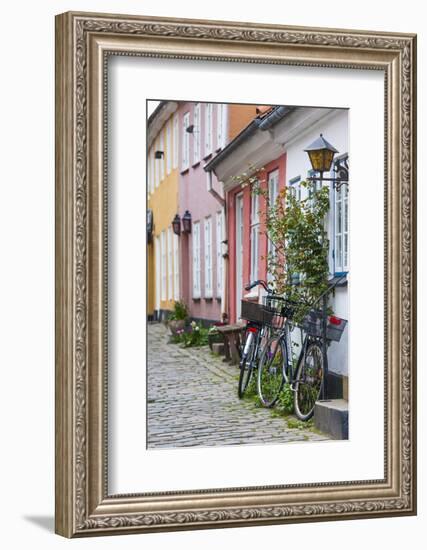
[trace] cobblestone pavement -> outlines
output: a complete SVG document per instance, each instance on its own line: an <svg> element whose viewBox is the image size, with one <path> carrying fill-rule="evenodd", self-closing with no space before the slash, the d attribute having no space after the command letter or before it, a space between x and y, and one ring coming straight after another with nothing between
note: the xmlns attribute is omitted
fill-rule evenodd
<svg viewBox="0 0 427 550"><path fill-rule="evenodd" d="M290 429L284 417L273 417L270 410L258 408L251 401L238 399L237 394L238 368L223 363L221 358L212 355L208 347L183 349L177 345L168 343L169 338L167 329L161 324L148 324L148 431L147 438L148 448L168 448L202 446L214 446L327 440L326 436L315 433L308 428L300 429Z"/></svg>

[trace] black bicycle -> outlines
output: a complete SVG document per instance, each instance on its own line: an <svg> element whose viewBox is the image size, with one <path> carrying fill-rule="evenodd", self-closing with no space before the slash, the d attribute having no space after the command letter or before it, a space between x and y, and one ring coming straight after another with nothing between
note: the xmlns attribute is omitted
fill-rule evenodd
<svg viewBox="0 0 427 550"><path fill-rule="evenodd" d="M322 321L323 317L322 312L315 309L311 309L300 325L302 337L301 349L294 368L292 357L292 349L291 332L295 326L292 322L295 304L284 301L277 307L270 307L270 322L279 327L269 339L264 346L258 362L257 390L262 404L266 407L273 407L276 403L285 383L289 383L293 393L295 414L301 420L305 421L311 418L314 412L314 407L322 392L327 356L323 354ZM327 320L326 339L328 345L332 340L339 341L347 321L331 314ZM327 292L334 288L330 287Z"/></svg>
<svg viewBox="0 0 427 550"><path fill-rule="evenodd" d="M241 358L239 366L240 372L238 386L238 397L242 398L248 387L253 374L256 370L263 346L271 336L270 326L265 321L264 311L261 304L256 303L245 300L242 300L241 317L247 320L244 342L241 352ZM257 280L244 287L248 291L257 286L262 286L268 295L264 298L267 302L273 298L273 291L264 280Z"/></svg>

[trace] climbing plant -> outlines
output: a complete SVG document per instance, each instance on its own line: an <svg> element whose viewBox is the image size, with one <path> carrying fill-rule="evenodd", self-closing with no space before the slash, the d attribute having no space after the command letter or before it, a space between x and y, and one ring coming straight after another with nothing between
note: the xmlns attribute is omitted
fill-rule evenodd
<svg viewBox="0 0 427 550"><path fill-rule="evenodd" d="M263 168L256 170L250 170L234 179L244 185L250 185L252 192L264 197L266 207L259 212L262 221L261 230L265 232L271 244L267 259L268 270L272 275L272 280L276 293L283 295L296 304L294 317L297 322L301 321L314 302L327 290L329 242L325 228L325 218L330 208L328 187L324 186L317 189L314 182L306 181L300 182L301 187L308 189L307 199L300 199L287 188L281 190L273 204L270 203L266 181L262 178Z"/></svg>

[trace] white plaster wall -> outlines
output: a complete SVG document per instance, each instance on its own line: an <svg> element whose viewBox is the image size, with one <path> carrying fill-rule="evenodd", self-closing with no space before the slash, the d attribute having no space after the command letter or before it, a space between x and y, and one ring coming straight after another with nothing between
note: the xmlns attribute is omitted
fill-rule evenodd
<svg viewBox="0 0 427 550"><path fill-rule="evenodd" d="M302 181L306 178L311 167L308 156L304 149L322 134L324 138L332 144L338 151L338 155L349 152L348 128L349 116L349 110L343 109L334 111L324 118L319 110L319 121L312 125L303 132L286 147L287 153L287 183L294 177L300 176ZM335 294L330 300L330 304L336 315L349 321L339 343L333 342L328 351L328 363L330 371L344 375L348 375L348 334L351 330L348 307L348 290L346 286L335 289ZM333 270L332 254L333 240L333 203L331 194L331 208L327 224L330 247L330 269ZM325 173L324 177L332 177L332 174ZM351 202L351 191L349 199Z"/></svg>

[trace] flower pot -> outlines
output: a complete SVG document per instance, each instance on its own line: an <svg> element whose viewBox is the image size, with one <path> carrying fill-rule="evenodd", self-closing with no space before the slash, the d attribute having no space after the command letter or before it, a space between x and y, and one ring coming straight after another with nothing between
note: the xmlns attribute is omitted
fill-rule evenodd
<svg viewBox="0 0 427 550"><path fill-rule="evenodd" d="M172 320L168 321L168 326L172 335L176 335L178 331L180 331L184 329L185 325L185 320L183 319L179 319L181 320Z"/></svg>

